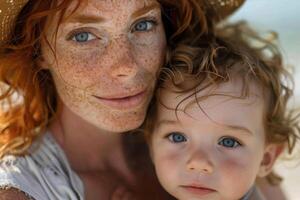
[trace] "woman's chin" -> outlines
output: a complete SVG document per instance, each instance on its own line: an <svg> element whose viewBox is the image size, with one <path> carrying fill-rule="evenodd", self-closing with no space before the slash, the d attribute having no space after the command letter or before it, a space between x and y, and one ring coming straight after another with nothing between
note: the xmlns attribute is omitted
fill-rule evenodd
<svg viewBox="0 0 300 200"><path fill-rule="evenodd" d="M107 116L106 120L95 122L94 125L106 132L117 133L122 133L133 130L139 127L140 127L144 120L145 119L146 111L139 111L141 112L123 113L119 115L113 115Z"/></svg>

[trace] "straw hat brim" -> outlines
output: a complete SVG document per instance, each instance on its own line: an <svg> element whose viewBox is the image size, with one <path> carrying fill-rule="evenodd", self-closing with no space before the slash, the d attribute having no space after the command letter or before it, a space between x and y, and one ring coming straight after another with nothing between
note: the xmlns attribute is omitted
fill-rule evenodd
<svg viewBox="0 0 300 200"><path fill-rule="evenodd" d="M26 4L29 0L0 0L0 44L5 42L9 37L15 24L16 19L18 15L22 9Z"/></svg>
<svg viewBox="0 0 300 200"><path fill-rule="evenodd" d="M30 0L0 0L0 44L7 42L13 29L18 15L22 9L26 4ZM225 18L230 15L235 11L243 4L245 0L206 0L207 2L208 10L213 11L214 15L213 13L214 20L219 21Z"/></svg>
<svg viewBox="0 0 300 200"><path fill-rule="evenodd" d="M207 0L206 6L207 4L208 8L208 11L210 11L212 16L210 17L213 17L216 22L223 20L227 17L231 15L233 13L244 4L245 0Z"/></svg>

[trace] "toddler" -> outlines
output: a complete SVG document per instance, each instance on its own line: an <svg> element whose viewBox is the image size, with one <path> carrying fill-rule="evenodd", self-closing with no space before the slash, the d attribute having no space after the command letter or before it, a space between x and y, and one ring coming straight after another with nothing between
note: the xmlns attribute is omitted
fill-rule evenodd
<svg viewBox="0 0 300 200"><path fill-rule="evenodd" d="M174 62L182 65L182 70L169 70L163 77L161 86L158 90L154 102L144 125L145 133L149 146L151 156L159 181L166 191L179 200L232 200L261 199L255 189L255 181L260 177L264 177L272 183L276 182L280 178L271 172L274 162L284 149L292 151L299 134L299 128L295 118L288 112L287 102L293 92L288 85L290 77L283 65L279 52L271 42L261 39L253 32L241 24L224 28L217 37L208 54L204 54L202 59L193 59L193 67L178 62Z"/></svg>

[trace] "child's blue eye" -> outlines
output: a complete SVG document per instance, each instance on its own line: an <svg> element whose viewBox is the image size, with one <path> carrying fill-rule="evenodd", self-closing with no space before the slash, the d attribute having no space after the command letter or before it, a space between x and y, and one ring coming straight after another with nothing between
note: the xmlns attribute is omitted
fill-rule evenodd
<svg viewBox="0 0 300 200"><path fill-rule="evenodd" d="M170 134L169 133L168 138L169 140L174 143L179 143L187 141L187 140L183 134L178 132L174 132Z"/></svg>
<svg viewBox="0 0 300 200"><path fill-rule="evenodd" d="M94 35L88 32L78 32L80 33L76 33L72 38L72 40L76 41L77 42L84 43L82 42L87 42L96 38Z"/></svg>
<svg viewBox="0 0 300 200"><path fill-rule="evenodd" d="M241 145L236 139L228 137L223 137L218 143L218 144L227 148L235 148L239 146L241 146Z"/></svg>
<svg viewBox="0 0 300 200"><path fill-rule="evenodd" d="M154 21L150 20L143 20L145 21L141 21L137 23L134 27L134 31L148 31L152 29L156 23Z"/></svg>

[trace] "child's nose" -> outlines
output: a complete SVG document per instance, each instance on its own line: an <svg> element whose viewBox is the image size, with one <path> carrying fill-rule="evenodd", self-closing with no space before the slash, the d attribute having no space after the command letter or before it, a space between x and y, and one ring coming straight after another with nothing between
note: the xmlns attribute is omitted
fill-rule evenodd
<svg viewBox="0 0 300 200"><path fill-rule="evenodd" d="M188 171L194 171L196 172L209 174L213 173L214 169L213 163L209 157L209 155L201 150L197 150L193 152L189 158L186 165Z"/></svg>

